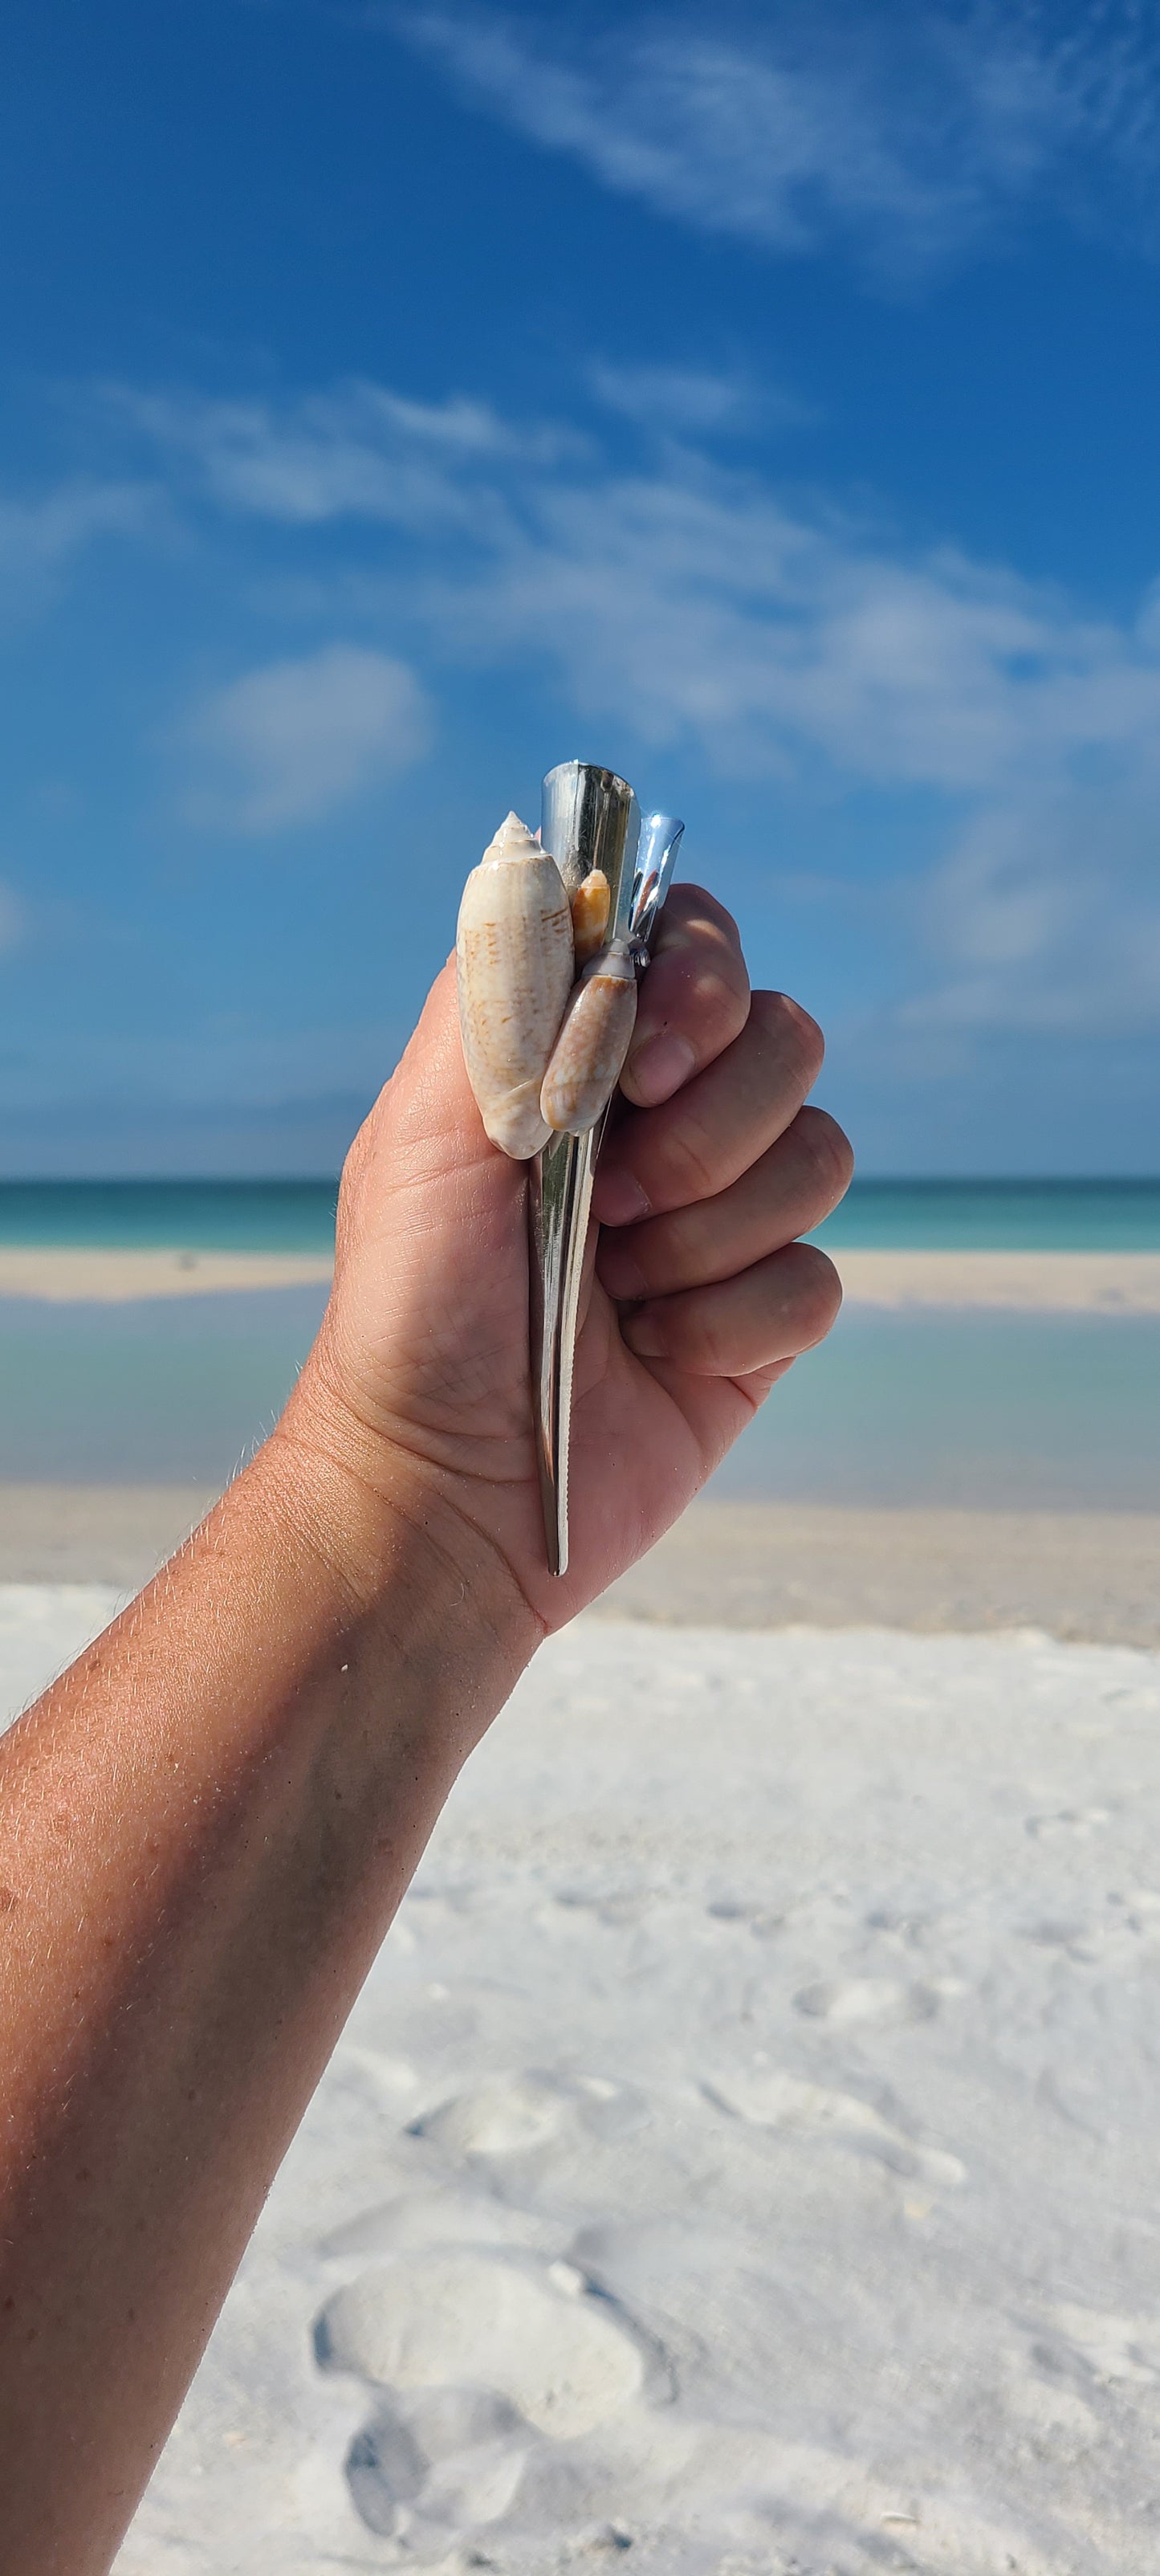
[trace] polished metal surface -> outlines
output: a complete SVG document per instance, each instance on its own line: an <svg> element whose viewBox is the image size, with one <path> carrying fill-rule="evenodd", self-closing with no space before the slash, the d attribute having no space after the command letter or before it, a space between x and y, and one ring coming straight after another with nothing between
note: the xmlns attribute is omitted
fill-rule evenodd
<svg viewBox="0 0 1160 2576"><path fill-rule="evenodd" d="M579 1138L556 1137L531 1164L529 1198L532 1390L539 1474L549 1570L558 1576L566 1571L569 1552L569 1469L573 1371L581 1285L596 1160L605 1123L603 1116L593 1131ZM603 867L613 895L609 934L633 939L640 967L647 963L649 937L668 888L683 828L674 818L652 814L641 833L639 810L631 788L613 772L571 761L549 772L544 780L540 842L555 858L571 894L593 867Z"/></svg>
<svg viewBox="0 0 1160 2576"><path fill-rule="evenodd" d="M570 897L593 867L603 868L613 894L608 936L622 932L631 900L640 824L639 809L632 787L615 773L592 764L570 761L551 770L542 781L541 846L555 858Z"/></svg>
<svg viewBox="0 0 1160 2576"><path fill-rule="evenodd" d="M629 933L647 952L657 916L665 901L672 879L684 829L684 822L661 812L655 812L644 818L641 827L630 905Z"/></svg>

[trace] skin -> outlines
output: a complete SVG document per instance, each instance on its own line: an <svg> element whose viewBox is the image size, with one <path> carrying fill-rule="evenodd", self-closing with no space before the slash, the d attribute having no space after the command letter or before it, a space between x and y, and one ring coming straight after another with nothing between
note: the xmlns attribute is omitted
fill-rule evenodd
<svg viewBox="0 0 1160 2576"><path fill-rule="evenodd" d="M524 1175L486 1140L463 1071L450 969L437 980L411 1046L353 1147L342 1182L334 1295L284 1420L186 1548L0 1744L0 2060L5 2070L0 2159L0 2415L5 2563L30 2576L101 2576L108 2568L186 2388L270 2184L459 1769L545 1634L590 1601L676 1518L793 1357L827 1332L841 1293L830 1263L792 1237L825 1215L847 1185L850 1151L831 1119L803 1105L822 1061L816 1025L784 996L750 993L734 925L710 897L684 887L670 898L597 1184L598 1237L578 1351L572 1484L573 1564L562 1583L546 1575L529 1421Z"/></svg>

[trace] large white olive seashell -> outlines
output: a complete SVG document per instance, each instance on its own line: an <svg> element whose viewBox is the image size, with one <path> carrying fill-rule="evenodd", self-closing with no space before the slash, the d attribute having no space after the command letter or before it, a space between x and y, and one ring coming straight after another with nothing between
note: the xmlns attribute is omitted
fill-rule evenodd
<svg viewBox="0 0 1160 2576"><path fill-rule="evenodd" d="M636 969L626 941L614 941L587 965L576 985L547 1068L540 1097L542 1113L552 1131L581 1135L593 1127L611 1098L624 1063L635 1022L637 999Z"/></svg>
<svg viewBox="0 0 1160 2576"><path fill-rule="evenodd" d="M569 901L558 867L514 813L510 813L466 882L458 916L456 951L460 1027L468 1076L489 1138L513 1159L530 1159L544 1146L550 1132L538 1106L541 1085L573 981L574 953Z"/></svg>

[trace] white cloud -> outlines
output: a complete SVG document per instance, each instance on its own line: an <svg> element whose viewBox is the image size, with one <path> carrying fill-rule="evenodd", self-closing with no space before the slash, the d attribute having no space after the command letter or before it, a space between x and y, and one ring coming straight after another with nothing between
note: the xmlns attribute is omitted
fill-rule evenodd
<svg viewBox="0 0 1160 2576"><path fill-rule="evenodd" d="M791 513L759 482L680 460L650 477L549 484L526 494L525 522L475 572L420 581L413 597L445 640L475 654L513 658L533 650L558 666L572 700L590 714L626 714L646 740L696 739L718 765L757 774L826 764L852 779L978 795L1025 778L1052 776L1095 754L1151 765L1160 742L1160 659L1121 629L1079 616L1055 594L947 551L912 557L888 550L848 523Z"/></svg>
<svg viewBox="0 0 1160 2576"><path fill-rule="evenodd" d="M588 370L588 381L599 403L658 435L687 433L698 436L748 427L757 419L801 419L808 416L806 407L782 392L760 392L743 377L685 368L650 365L625 366L596 361Z"/></svg>
<svg viewBox="0 0 1160 2576"><path fill-rule="evenodd" d="M899 1014L902 1028L993 1033L1024 1031L1067 1040L1155 1035L1160 1017L1160 835L1155 804L1132 780L1113 796L1057 792L985 810L973 818L951 856L932 871L921 893L918 922L936 972L932 987L911 999Z"/></svg>
<svg viewBox="0 0 1160 2576"><path fill-rule="evenodd" d="M107 404L192 475L197 485L230 509L305 528L353 517L417 532L471 527L495 502L494 477L506 461L545 467L579 446L573 434L530 424L525 430L503 423L488 405L454 397L441 404L419 404L372 383L353 379L326 392L282 403L204 399L195 396L140 394L122 387L106 388Z"/></svg>
<svg viewBox="0 0 1160 2576"><path fill-rule="evenodd" d="M38 606L68 561L101 535L135 533L156 510L159 495L148 485L126 481L105 483L76 478L34 498L0 498L0 603L8 611Z"/></svg>
<svg viewBox="0 0 1160 2576"><path fill-rule="evenodd" d="M583 44L531 17L437 7L369 12L439 62L457 85L542 147L580 160L606 185L683 222L753 240L776 252L802 254L839 235L870 260L911 275L965 249L1013 207L1040 198L1089 214L1110 189L1153 184L1160 105L1160 34L1134 1L988 0L854 8L847 0L791 0L769 23L705 26L703 14L625 16L613 34Z"/></svg>
<svg viewBox="0 0 1160 2576"><path fill-rule="evenodd" d="M1157 955L1154 812L1160 807L1160 621L1150 592L1134 625L1088 617L1063 594L947 548L916 552L833 510L790 508L766 482L659 439L652 467L627 477L544 431L538 462L499 423L450 454L443 413L436 407L407 428L415 472L437 471L444 505L438 526L420 516L401 569L395 530L386 567L361 545L359 570L335 575L335 595L368 626L452 664L540 672L570 711L633 730L643 742L700 750L726 779L789 776L830 796L837 787L934 797L944 855L897 912L900 947L923 977L906 1007L912 1028L1115 1026L1153 1011ZM427 724L413 682L394 660L349 646L247 676L201 711L200 742L231 775L226 810L258 832L319 813L422 747ZM353 427L368 418L367 388L262 410L262 473L248 507L269 516L309 412L318 491L343 492L346 514L371 528L383 518L378 494L340 481ZM224 490L209 476L205 488L233 512L246 506L244 484Z"/></svg>
<svg viewBox="0 0 1160 2576"><path fill-rule="evenodd" d="M426 699L410 670L392 656L334 643L305 658L279 661L243 675L205 700L188 721L186 741L207 767L188 803L191 817L259 834L319 819L421 757L429 745L431 726Z"/></svg>

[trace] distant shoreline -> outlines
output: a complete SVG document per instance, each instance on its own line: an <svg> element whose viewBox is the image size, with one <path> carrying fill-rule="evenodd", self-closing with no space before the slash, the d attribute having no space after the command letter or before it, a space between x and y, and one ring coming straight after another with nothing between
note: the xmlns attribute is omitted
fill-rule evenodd
<svg viewBox="0 0 1160 2576"><path fill-rule="evenodd" d="M1123 1316L1160 1315L1160 1252L932 1250L832 1247L848 1304L883 1309L960 1309ZM134 1248L0 1245L0 1297L57 1304L116 1304L214 1294L267 1291L327 1282L332 1266L328 1254L151 1247Z"/></svg>

